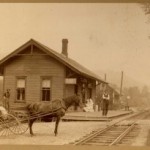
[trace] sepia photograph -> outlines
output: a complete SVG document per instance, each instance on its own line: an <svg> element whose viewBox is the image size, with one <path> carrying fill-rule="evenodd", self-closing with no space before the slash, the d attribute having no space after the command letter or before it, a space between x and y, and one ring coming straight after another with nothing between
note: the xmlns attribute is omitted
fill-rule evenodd
<svg viewBox="0 0 150 150"><path fill-rule="evenodd" d="M20 145L22 146L33 145L64 146L98 146L103 146L107 147L114 146L119 147L124 146L137 147L150 146L150 49L150 3L121 3L114 3L0 3L0 105L0 145Z"/></svg>

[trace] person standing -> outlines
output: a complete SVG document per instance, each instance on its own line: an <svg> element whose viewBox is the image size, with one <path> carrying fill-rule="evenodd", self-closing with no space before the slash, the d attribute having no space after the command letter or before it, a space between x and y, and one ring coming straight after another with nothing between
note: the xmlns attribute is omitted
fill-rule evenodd
<svg viewBox="0 0 150 150"><path fill-rule="evenodd" d="M102 114L103 116L107 116L108 112L108 109L110 97L109 93L106 91L105 90L102 96L103 105L102 110Z"/></svg>
<svg viewBox="0 0 150 150"><path fill-rule="evenodd" d="M9 103L10 93L10 89L7 89L5 93L4 94L4 98L3 96L4 102L4 104L3 104L7 111L9 112L10 107L9 109Z"/></svg>
<svg viewBox="0 0 150 150"><path fill-rule="evenodd" d="M102 103L102 94L99 93L96 97L96 99L97 111L101 111L102 109L102 105L101 107Z"/></svg>

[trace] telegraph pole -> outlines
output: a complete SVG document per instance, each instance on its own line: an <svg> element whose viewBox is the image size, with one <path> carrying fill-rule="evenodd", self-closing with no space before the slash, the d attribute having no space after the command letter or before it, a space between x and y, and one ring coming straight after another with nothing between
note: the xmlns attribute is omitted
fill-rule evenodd
<svg viewBox="0 0 150 150"><path fill-rule="evenodd" d="M120 92L120 98L122 96L122 92L123 82L123 70L121 73L121 79Z"/></svg>
<svg viewBox="0 0 150 150"><path fill-rule="evenodd" d="M104 81L106 81L107 80L107 76L105 72L104 77ZM107 84L105 84L104 90L106 90Z"/></svg>
<svg viewBox="0 0 150 150"><path fill-rule="evenodd" d="M107 77L105 72L104 79L106 82Z"/></svg>

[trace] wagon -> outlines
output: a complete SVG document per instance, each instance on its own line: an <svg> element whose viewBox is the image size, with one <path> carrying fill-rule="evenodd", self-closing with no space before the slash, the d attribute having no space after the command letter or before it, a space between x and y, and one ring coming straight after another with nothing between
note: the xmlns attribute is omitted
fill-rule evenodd
<svg viewBox="0 0 150 150"><path fill-rule="evenodd" d="M55 118L55 129L54 131L56 137L57 133L57 130L59 122L61 117L65 115L66 110L71 106L73 105L82 107L82 105L80 97L78 95L74 95L66 98L61 99L63 100L58 99L51 101L52 102L48 104L34 103L28 104L25 108L27 114L27 116L21 115L20 116L15 114L14 112L10 113L8 113L4 107L0 107L0 110L2 114L0 117L0 136L6 136L12 133L17 134L22 134L26 132L29 126L30 132L30 134L33 135L32 126L34 121L38 120L39 119L43 119L43 121L51 121ZM3 114L2 112L3 110Z"/></svg>
<svg viewBox="0 0 150 150"><path fill-rule="evenodd" d="M47 113L37 113L31 116L28 116L27 114L20 112L19 113L14 111L12 111L5 116L5 117L0 115L0 137L5 137L13 134L18 135L24 134L28 129L29 128L28 123L29 120L32 119L43 117L45 117L52 114L55 114L58 109L56 109ZM51 121L53 121L53 118L50 119L52 119ZM41 119L40 121L42 121ZM51 120L47 120L49 121Z"/></svg>
<svg viewBox="0 0 150 150"><path fill-rule="evenodd" d="M29 128L28 123L28 122L30 119L34 119L48 116L49 115L55 114L60 108L56 108L58 109L55 109L46 113L36 113L30 116L24 112L20 112L12 111L5 116L1 114L0 117L0 137L5 137L13 134L18 135L24 134L28 129ZM51 118L51 122L52 120L53 122L53 118ZM46 120L49 121L50 121L50 120ZM40 121L42 121L41 119Z"/></svg>
<svg viewBox="0 0 150 150"><path fill-rule="evenodd" d="M4 117L1 113L0 118L0 137L3 137L8 136L13 134L18 135L20 135L24 133L28 130L28 118L26 117L22 118L18 117L14 114L11 112L12 113L7 113Z"/></svg>

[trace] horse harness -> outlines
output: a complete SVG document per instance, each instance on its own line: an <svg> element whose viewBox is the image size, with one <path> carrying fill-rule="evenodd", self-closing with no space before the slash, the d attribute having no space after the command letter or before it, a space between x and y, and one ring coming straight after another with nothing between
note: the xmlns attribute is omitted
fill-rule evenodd
<svg viewBox="0 0 150 150"><path fill-rule="evenodd" d="M60 105L60 107L56 109L52 109L53 108L51 104L51 110L51 111L44 113L34 113L30 116L32 117L28 119L32 119L39 118L50 115L57 113L58 110L63 109L66 111L67 109L64 103L60 100L59 99Z"/></svg>

